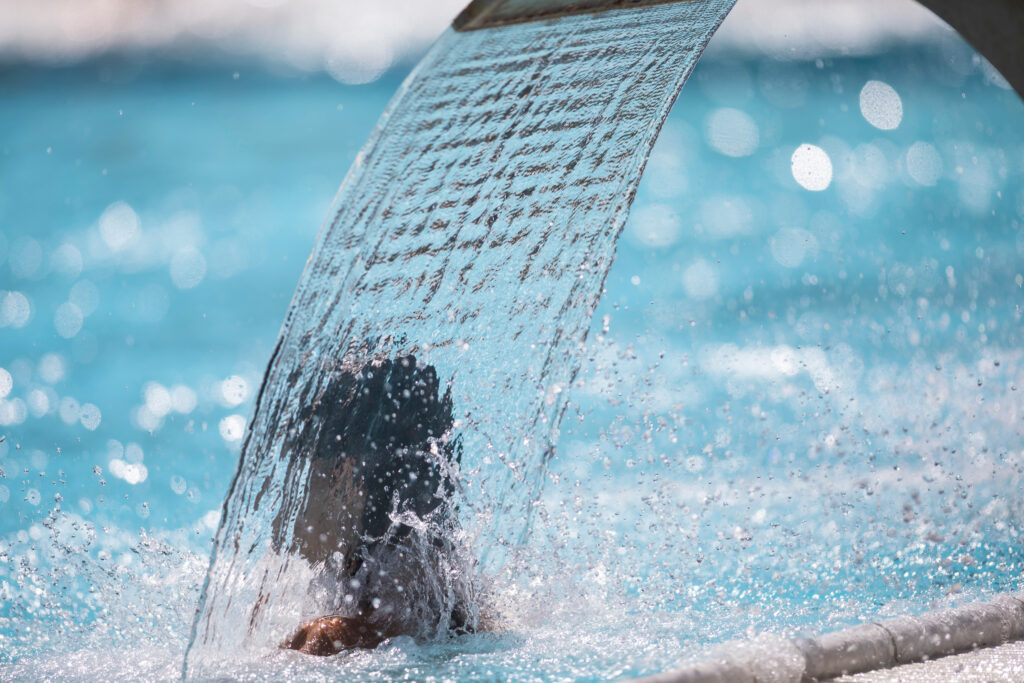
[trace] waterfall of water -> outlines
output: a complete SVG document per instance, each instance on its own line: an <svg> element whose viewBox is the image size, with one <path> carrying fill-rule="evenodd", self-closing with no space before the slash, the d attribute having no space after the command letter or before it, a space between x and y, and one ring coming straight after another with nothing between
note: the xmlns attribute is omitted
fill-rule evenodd
<svg viewBox="0 0 1024 683"><path fill-rule="evenodd" d="M448 458L402 465L428 481L422 509L404 510L403 529L436 522L429 487L455 493L446 510L460 522L442 529L448 543L469 548L479 567L451 564L427 598L450 601L453 589L474 600L473 576L505 561L528 527L531 506L557 435L564 399L578 366L577 358L649 150L671 105L707 42L735 0L699 0L444 35L400 89L343 184L297 289L267 372L226 505L186 661L188 675L209 674L217 659L242 648L272 646L300 619L333 610L322 583L358 533L387 531L389 517L377 510L377 528L314 530L310 517L339 514L341 508L320 507L318 452L335 447L354 490L372 469L364 456L344 449L377 448L381 425L417 399L439 415L433 429L419 422L421 451L447 452ZM375 401L355 441L353 423L337 423L336 414ZM363 491L356 517L387 503L387 497L370 499ZM309 549L318 542L333 546L338 557Z"/></svg>

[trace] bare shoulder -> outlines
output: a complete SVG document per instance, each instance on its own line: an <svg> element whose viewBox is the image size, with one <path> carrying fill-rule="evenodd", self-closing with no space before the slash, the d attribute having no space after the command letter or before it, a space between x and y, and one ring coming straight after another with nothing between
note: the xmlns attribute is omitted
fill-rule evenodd
<svg viewBox="0 0 1024 683"><path fill-rule="evenodd" d="M307 654L322 656L328 656L347 650L360 648L373 649L393 634L374 624L364 617L323 616L304 624L280 646L283 648L297 650Z"/></svg>

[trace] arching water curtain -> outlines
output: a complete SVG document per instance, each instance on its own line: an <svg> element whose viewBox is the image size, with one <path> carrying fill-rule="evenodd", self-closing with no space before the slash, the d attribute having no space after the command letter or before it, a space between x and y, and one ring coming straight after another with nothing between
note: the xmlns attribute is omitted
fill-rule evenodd
<svg viewBox="0 0 1024 683"><path fill-rule="evenodd" d="M267 371L226 503L186 662L188 676L213 673L217 660L273 645L301 619L322 611L315 588L323 567L297 554L305 516L318 512L309 482L318 444L341 439L345 428L328 426L339 383L357 387L378 369L411 362L427 370L449 417L442 440L460 453L458 472L450 472L462 531L483 572L502 563L523 535L555 441L565 396L579 366L578 356L649 151L672 104L706 44L735 0L693 0L443 35L400 88L343 183L298 286Z"/></svg>

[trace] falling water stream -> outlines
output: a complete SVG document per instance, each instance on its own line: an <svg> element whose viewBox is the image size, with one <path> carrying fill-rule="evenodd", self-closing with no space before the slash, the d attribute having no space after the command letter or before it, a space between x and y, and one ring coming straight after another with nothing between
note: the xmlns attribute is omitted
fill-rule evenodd
<svg viewBox="0 0 1024 683"><path fill-rule="evenodd" d="M467 571L488 574L506 563L525 533L566 404L564 398L580 366L581 349L626 216L653 142L678 92L706 44L733 4L730 0L716 0L619 11L461 33L446 32L403 85L342 186L295 295L257 401L256 414L243 447L240 468L228 498L188 660L190 674L200 673L206 659L233 654L241 645L266 648L301 620L338 609L310 589L330 567L294 553L295 522L282 532L277 518L309 518L311 459L303 451L325 428L296 443L293 433L309 420L308 405L324 401L338 409L329 378L343 372L360 377L385 371L380 360L410 362L435 369L454 417L445 439L458 439L461 455L454 478L467 553L479 551L480 567L452 568L444 582L465 581Z"/></svg>

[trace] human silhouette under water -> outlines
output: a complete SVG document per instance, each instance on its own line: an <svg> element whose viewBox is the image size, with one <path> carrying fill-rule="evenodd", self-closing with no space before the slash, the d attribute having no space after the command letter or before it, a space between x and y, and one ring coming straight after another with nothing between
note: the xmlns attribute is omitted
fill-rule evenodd
<svg viewBox="0 0 1024 683"><path fill-rule="evenodd" d="M282 646L315 655L329 655L352 648L372 648L393 636L472 631L476 624L470 608L472 586L452 540L457 529L452 493L461 450L455 434L450 387L441 394L436 370L410 355L391 359L380 359L331 373L322 387L312 387L304 393L299 418L284 450L292 458L308 458L309 473L306 497L295 518L280 516L273 525L278 547L305 558L320 574L317 600L324 604L324 615L303 624Z"/></svg>

